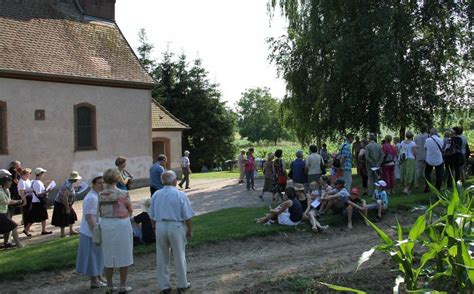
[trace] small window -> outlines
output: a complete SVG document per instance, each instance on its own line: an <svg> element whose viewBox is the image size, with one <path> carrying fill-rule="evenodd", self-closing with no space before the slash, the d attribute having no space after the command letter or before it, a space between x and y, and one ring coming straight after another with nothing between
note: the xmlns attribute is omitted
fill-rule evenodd
<svg viewBox="0 0 474 294"><path fill-rule="evenodd" d="M87 103L83 103L75 105L74 109L75 115L75 150L92 150L96 149L96 115L95 106L91 105Z"/></svg>
<svg viewBox="0 0 474 294"><path fill-rule="evenodd" d="M7 107L6 102L2 101L0 101L0 154L6 154L8 153L7 144Z"/></svg>

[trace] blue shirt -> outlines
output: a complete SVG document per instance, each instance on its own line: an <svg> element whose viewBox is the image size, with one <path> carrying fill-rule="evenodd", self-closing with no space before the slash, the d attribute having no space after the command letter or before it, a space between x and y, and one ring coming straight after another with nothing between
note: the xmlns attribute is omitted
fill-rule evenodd
<svg viewBox="0 0 474 294"><path fill-rule="evenodd" d="M153 194L151 202L150 211L150 218L156 221L179 221L179 222L191 219L195 214L191 206L189 199L185 193L172 186L164 186L163 189L157 191Z"/></svg>
<svg viewBox="0 0 474 294"><path fill-rule="evenodd" d="M388 203L388 196L386 192L387 191L381 190L375 190L374 193L374 199L377 200L381 200L385 209L387 209Z"/></svg>
<svg viewBox="0 0 474 294"><path fill-rule="evenodd" d="M149 173L150 175L150 187L152 187L156 189L161 189L163 188L163 184L161 182L161 176L164 171L165 171L163 167L161 166L159 162L156 162L150 169Z"/></svg>
<svg viewBox="0 0 474 294"><path fill-rule="evenodd" d="M351 144L346 141L345 143L341 145L340 150L340 157L341 159L343 155L345 158L345 160L341 168L344 170L352 170L352 161L351 148Z"/></svg>
<svg viewBox="0 0 474 294"><path fill-rule="evenodd" d="M294 183L306 183L307 181L305 173L305 162L302 158L298 158L293 161L291 165L292 173L292 179Z"/></svg>

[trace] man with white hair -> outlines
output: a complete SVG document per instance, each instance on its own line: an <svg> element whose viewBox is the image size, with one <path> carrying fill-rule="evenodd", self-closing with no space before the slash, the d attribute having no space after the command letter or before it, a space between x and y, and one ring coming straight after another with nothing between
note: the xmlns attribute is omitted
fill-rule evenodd
<svg viewBox="0 0 474 294"><path fill-rule="evenodd" d="M182 188L183 184L186 183L185 188L186 189L190 189L190 181L189 176L191 173L189 156L190 154L190 152L186 150L185 152L184 150L184 155L181 159L180 162L182 170L183 176L183 177L179 184L179 187Z"/></svg>
<svg viewBox="0 0 474 294"><path fill-rule="evenodd" d="M443 160L443 155L442 151L444 146L444 143L442 139L438 137L438 134L436 128L432 128L430 131L430 138L426 139L424 147L426 152L425 153L425 177L427 181L430 181L432 169L435 168L435 174L436 176L435 185L437 189L441 188L444 175ZM423 192L429 192L430 190L427 183Z"/></svg>
<svg viewBox="0 0 474 294"><path fill-rule="evenodd" d="M150 215L151 219L155 221L156 235L156 250L157 266L158 286L162 293L171 293L171 289L169 267L170 249L172 249L175 263L175 268L178 284L178 292L182 292L189 288L190 284L187 279L187 268L185 256L185 246L188 238L192 237L192 218L195 214L191 206L191 204L186 194L176 188L177 180L175 172L170 170L163 173L161 179L164 186L163 189L156 191L153 196L151 202Z"/></svg>

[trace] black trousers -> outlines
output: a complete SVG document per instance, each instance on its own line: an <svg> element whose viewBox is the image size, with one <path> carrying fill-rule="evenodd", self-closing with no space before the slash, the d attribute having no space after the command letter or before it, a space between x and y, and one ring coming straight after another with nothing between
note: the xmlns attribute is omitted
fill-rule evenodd
<svg viewBox="0 0 474 294"><path fill-rule="evenodd" d="M437 166L433 166L426 163L425 168L425 177L427 181L431 182L431 173L433 168L435 168L435 177L436 175L435 182L435 186L438 190L441 188L444 176L444 169L443 164L441 164ZM429 191L429 187L426 183L425 190L425 191Z"/></svg>

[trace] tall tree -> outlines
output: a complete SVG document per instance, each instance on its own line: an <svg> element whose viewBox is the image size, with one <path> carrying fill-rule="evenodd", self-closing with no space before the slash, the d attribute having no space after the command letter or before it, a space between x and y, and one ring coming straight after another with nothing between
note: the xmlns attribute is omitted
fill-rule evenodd
<svg viewBox="0 0 474 294"><path fill-rule="evenodd" d="M287 123L294 128L300 141L307 142L316 137L333 137L347 131L378 131L382 123L390 128L404 131L407 126L431 123L434 114L443 114L449 109L465 104L469 87L467 83L472 66L472 41L468 35L472 26L469 20L470 4L466 1L417 1L403 0L381 1L287 0L270 0L270 12L278 6L289 23L287 36L271 41L271 58L277 65L287 84L288 94L283 104L289 113Z"/></svg>
<svg viewBox="0 0 474 294"><path fill-rule="evenodd" d="M145 29L141 28L139 31L138 36L140 45L137 49L139 60L140 62L143 66L148 72L152 72L154 69L156 65L155 61L151 56L152 51L154 47L148 40Z"/></svg>
<svg viewBox="0 0 474 294"><path fill-rule="evenodd" d="M252 142L259 142L263 140L274 142L276 144L278 140L289 136L288 135L282 126L279 116L279 102L272 97L268 88L252 88L245 91L240 99L236 104L239 132L242 137L247 137L248 140Z"/></svg>
<svg viewBox="0 0 474 294"><path fill-rule="evenodd" d="M211 168L233 157L234 151L233 140L235 125L235 119L230 110L226 108L217 85L209 82L208 73L203 67L200 59L194 60L192 67L188 63L185 55L181 54L176 61L172 53L167 52L163 54L163 60L159 62L154 72L158 84L153 93L154 97L178 118L188 124L192 128L183 132L183 148L191 151L192 168L198 171L204 165Z"/></svg>

